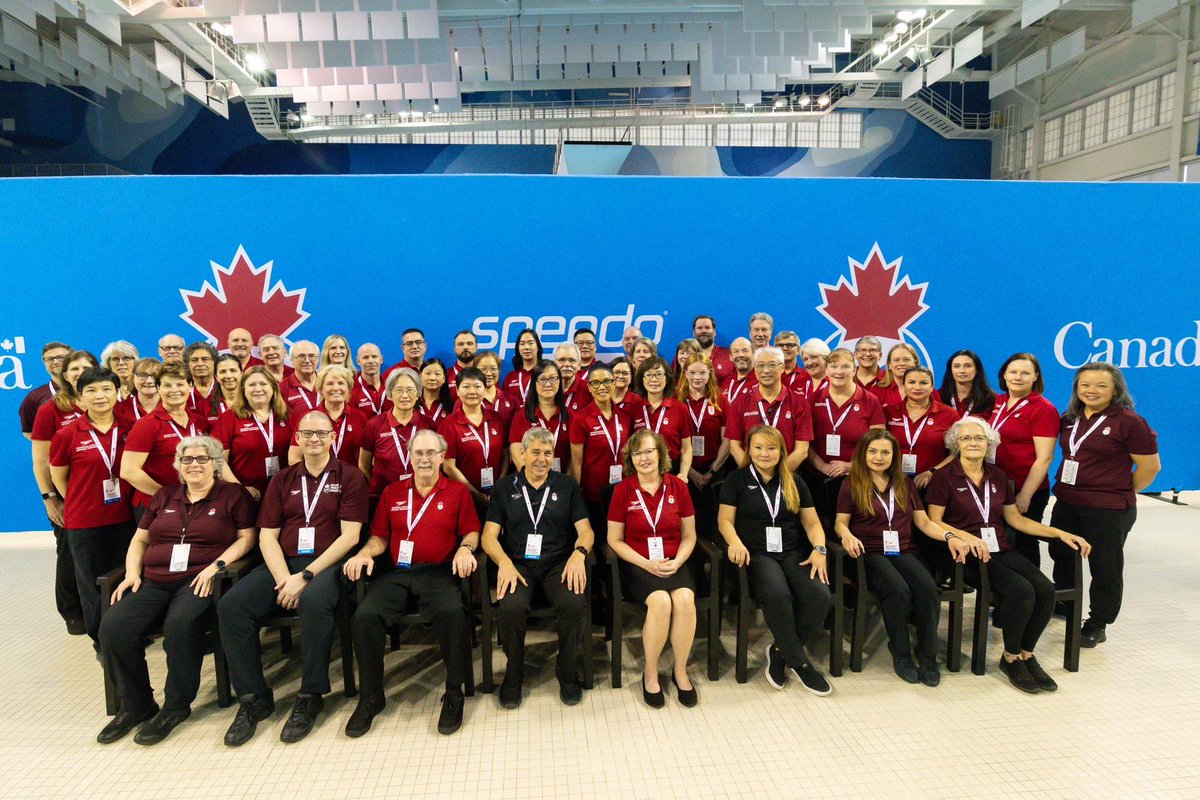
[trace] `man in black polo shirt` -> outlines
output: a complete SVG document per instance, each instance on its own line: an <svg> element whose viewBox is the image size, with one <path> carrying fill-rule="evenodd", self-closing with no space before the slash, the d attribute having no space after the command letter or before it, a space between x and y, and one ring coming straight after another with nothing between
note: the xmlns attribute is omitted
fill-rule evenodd
<svg viewBox="0 0 1200 800"><path fill-rule="evenodd" d="M528 429L521 441L525 466L521 472L501 478L492 493L482 536L482 549L498 564L497 597L499 601L498 626L508 665L499 693L501 706L516 709L522 698L524 646L528 614L535 591L539 589L556 610L559 647L556 670L563 702L572 706L582 698L576 663L578 650L586 622L589 599L585 593L587 576L585 559L595 540L579 485L571 477L551 470L555 447L553 435L542 427Z"/></svg>
<svg viewBox="0 0 1200 800"><path fill-rule="evenodd" d="M330 456L333 427L330 419L322 410L306 413L297 424L297 437L304 460L277 473L264 493L259 513L260 547L265 563L237 582L221 601L218 610L221 635L233 686L239 697L240 708L224 739L228 746L238 746L251 739L257 723L274 713L274 697L263 676L258 628L264 619L283 610L295 610L300 618L303 677L293 710L280 735L285 744L300 741L310 732L323 706L323 694L330 692L329 663L335 624L333 614L339 599L340 563L359 542L360 531L368 516L367 484L359 469Z"/></svg>

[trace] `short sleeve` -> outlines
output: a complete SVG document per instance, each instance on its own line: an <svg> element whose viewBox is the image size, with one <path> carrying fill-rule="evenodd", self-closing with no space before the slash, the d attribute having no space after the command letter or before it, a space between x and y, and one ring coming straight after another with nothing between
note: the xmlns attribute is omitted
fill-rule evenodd
<svg viewBox="0 0 1200 800"><path fill-rule="evenodd" d="M244 487L238 484L230 484L236 487L237 495L231 514L236 530L243 530L255 526L255 514L252 499Z"/></svg>
<svg viewBox="0 0 1200 800"><path fill-rule="evenodd" d="M462 488L458 493L459 498L457 524L457 532L460 538L479 531L481 527L479 521L470 492L465 489L462 484L455 484Z"/></svg>
<svg viewBox="0 0 1200 800"><path fill-rule="evenodd" d="M125 452L151 453L158 426L158 421L152 416L145 416L134 424L126 440L125 447Z"/></svg>
<svg viewBox="0 0 1200 800"><path fill-rule="evenodd" d="M55 421L55 410L54 401L50 400L41 406L35 415L31 433L33 441L50 441L55 435L57 428Z"/></svg>
<svg viewBox="0 0 1200 800"><path fill-rule="evenodd" d="M944 471L937 471L933 476L926 489L925 503L931 506L934 505L945 507L949 505L950 489L948 474Z"/></svg>
<svg viewBox="0 0 1200 800"><path fill-rule="evenodd" d="M445 458L450 459L457 458L457 437L454 424L446 417L437 427L437 431L445 440L447 444L447 449L445 454Z"/></svg>
<svg viewBox="0 0 1200 800"><path fill-rule="evenodd" d="M572 417L570 421L569 430L569 440L571 444L585 444L587 437L587 428L585 415L581 413Z"/></svg>
<svg viewBox="0 0 1200 800"><path fill-rule="evenodd" d="M687 485L681 480L677 478L673 480L673 496L678 498L679 512L680 518L695 517L695 509Z"/></svg>
<svg viewBox="0 0 1200 800"><path fill-rule="evenodd" d="M737 507L739 503L742 489L742 482L740 479L741 470L736 470L728 475L722 486L719 498L719 505L723 505Z"/></svg>
<svg viewBox="0 0 1200 800"><path fill-rule="evenodd" d="M231 411L227 411L220 416L214 424L211 433L212 438L216 439L221 443L224 450L231 450L233 437L236 426L235 421L237 416Z"/></svg>
<svg viewBox="0 0 1200 800"><path fill-rule="evenodd" d="M69 426L54 433L50 440L49 460L50 466L65 467L70 465L70 459L71 447L74 440L73 426Z"/></svg>
<svg viewBox="0 0 1200 800"><path fill-rule="evenodd" d="M486 513L486 522L498 525L502 528L506 526L507 522L507 514L503 499L504 491L493 491L490 496Z"/></svg>
<svg viewBox="0 0 1200 800"><path fill-rule="evenodd" d="M1154 455L1158 453L1157 434L1143 417L1134 413L1130 412L1128 418L1130 429L1127 436L1126 445L1128 452L1132 455Z"/></svg>
<svg viewBox="0 0 1200 800"><path fill-rule="evenodd" d="M577 523L581 521L589 519L589 515L588 510L583 498L581 489L578 483L572 478L568 477L570 484L570 517L573 523Z"/></svg>
<svg viewBox="0 0 1200 800"><path fill-rule="evenodd" d="M280 529L283 525L283 501L282 497L284 481L282 477L285 473L281 472L272 478L262 498L257 521L259 527L265 529Z"/></svg>
<svg viewBox="0 0 1200 800"><path fill-rule="evenodd" d="M878 398L868 394L864 397L869 397L868 406L868 426L874 426L879 425L881 426L886 424L886 420L881 402Z"/></svg>
<svg viewBox="0 0 1200 800"><path fill-rule="evenodd" d="M343 521L351 522L368 523L369 505L366 483L360 471L355 467L345 464L341 471L341 490L339 504L338 518Z"/></svg>
<svg viewBox="0 0 1200 800"><path fill-rule="evenodd" d="M798 393L794 393L796 412L793 416L793 436L795 441L811 442L814 438L811 405L806 397Z"/></svg>
<svg viewBox="0 0 1200 800"><path fill-rule="evenodd" d="M1034 417L1030 423L1031 435L1035 437L1044 437L1057 439L1060 431L1060 415L1051 403L1043 398L1043 402L1037 403L1034 408Z"/></svg>
<svg viewBox="0 0 1200 800"><path fill-rule="evenodd" d="M810 489L805 481L798 474L794 474L794 478L800 497L800 504L801 508L811 508L815 506Z"/></svg>
<svg viewBox="0 0 1200 800"><path fill-rule="evenodd" d="M852 516L854 512L854 506L851 494L850 480L846 480L842 482L837 499L836 510L836 514L847 514Z"/></svg>
<svg viewBox="0 0 1200 800"><path fill-rule="evenodd" d="M726 420L726 429L724 437L732 441L742 442L744 438L744 428L742 410L742 398L746 395L739 395L738 399L732 403L729 409Z"/></svg>

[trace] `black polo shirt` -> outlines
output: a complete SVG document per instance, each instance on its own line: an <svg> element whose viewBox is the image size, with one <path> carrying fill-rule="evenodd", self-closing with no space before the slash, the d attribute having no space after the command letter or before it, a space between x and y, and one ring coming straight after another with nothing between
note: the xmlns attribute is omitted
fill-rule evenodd
<svg viewBox="0 0 1200 800"><path fill-rule="evenodd" d="M766 527L773 525L781 528L784 552L799 551L808 538L800 522L799 513L790 512L780 492L779 514L773 523L767 504L755 475L751 475L752 465L730 472L722 487L719 504L736 507L735 528L744 546L753 553L767 553ZM794 475L802 509L815 506L808 488L800 477ZM780 480L778 473L765 486L767 494L773 503Z"/></svg>
<svg viewBox="0 0 1200 800"><path fill-rule="evenodd" d="M588 519L588 512L578 483L568 475L552 471L540 488L535 490L527 481L523 470L519 473L505 476L499 480L491 495L486 520L501 526L500 545L513 561L524 560L527 536L535 532L533 522L522 493L522 486L526 490L533 513L537 514L546 493L550 493L536 532L542 535L541 561L548 563L565 561L574 549L577 538L576 523Z"/></svg>

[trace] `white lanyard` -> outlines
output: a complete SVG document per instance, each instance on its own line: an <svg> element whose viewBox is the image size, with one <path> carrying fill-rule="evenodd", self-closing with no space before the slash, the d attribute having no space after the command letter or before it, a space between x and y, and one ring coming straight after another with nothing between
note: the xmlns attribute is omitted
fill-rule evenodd
<svg viewBox="0 0 1200 800"><path fill-rule="evenodd" d="M737 396L740 395L745 386L749 380L749 377L741 379L740 383L736 378L730 380L728 388L726 392L728 400L732 403Z"/></svg>
<svg viewBox="0 0 1200 800"><path fill-rule="evenodd" d="M340 451L342 447L346 430L348 415L345 409L343 411L340 430L332 443L332 449L335 457L340 457Z"/></svg>
<svg viewBox="0 0 1200 800"><path fill-rule="evenodd" d="M132 402L133 412L136 420L140 420L142 416L142 411L136 395L131 398Z"/></svg>
<svg viewBox="0 0 1200 800"><path fill-rule="evenodd" d="M268 456L272 454L274 450L274 415L273 410L269 410L268 428L264 428L252 411L251 416L264 439L266 443Z"/></svg>
<svg viewBox="0 0 1200 800"><path fill-rule="evenodd" d="M118 440L118 430L115 424L111 431L112 435L112 441L110 450L107 454L101 446L99 439L94 430L89 429L89 434L97 449L110 475L110 479L115 477L114 470Z"/></svg>
<svg viewBox="0 0 1200 800"><path fill-rule="evenodd" d="M836 433L841 425L845 420L853 407L853 395L847 402L846 407L835 423L832 410L834 403L831 396L826 395L826 406L827 414L833 430Z"/></svg>
<svg viewBox="0 0 1200 800"><path fill-rule="evenodd" d="M781 506L781 487L782 481L777 485L774 503L772 506L765 487L759 477L756 470L752 467L752 474L763 496L764 502L768 511L771 515L772 525L775 525Z"/></svg>
<svg viewBox="0 0 1200 800"><path fill-rule="evenodd" d="M610 450L614 459L619 461L619 453L621 441L621 428L619 418L616 414L614 408L613 418L615 422L615 428L616 440L610 435L604 420L603 414L598 412L597 420L608 442Z"/></svg>
<svg viewBox="0 0 1200 800"><path fill-rule="evenodd" d="M518 371L516 377L517 388L522 399L526 398L529 386L529 381L522 383L521 378L521 371Z"/></svg>
<svg viewBox="0 0 1200 800"><path fill-rule="evenodd" d="M876 497L887 514L888 524L888 529L893 529L893 519L895 508L894 486L889 486L887 501L886 505L883 498L878 491L873 490Z"/></svg>
<svg viewBox="0 0 1200 800"><path fill-rule="evenodd" d="M970 478L967 478L967 484L977 508L982 516L982 521L985 526L990 525L990 498L991 492L990 481L985 481L984 486L984 499L981 501Z"/></svg>
<svg viewBox="0 0 1200 800"><path fill-rule="evenodd" d="M184 432L175 424L173 420L168 420L170 425L177 437L181 440L184 438ZM188 428L188 435L192 436L196 436L195 424L189 421Z"/></svg>
<svg viewBox="0 0 1200 800"><path fill-rule="evenodd" d="M694 424L696 432L699 436L702 424L709 407L708 399L704 399L700 408L700 412L698 416L693 414L690 402L687 404L688 412Z"/></svg>
<svg viewBox="0 0 1200 800"><path fill-rule="evenodd" d="M485 463L489 462L490 456L490 432L485 418L481 426L483 429L483 438L481 439L475 427L468 421L467 426L468 434L474 439L481 444Z"/></svg>
<svg viewBox="0 0 1200 800"><path fill-rule="evenodd" d="M1003 406L994 413L991 422L994 429L999 432L1006 421L1016 412L1028 403L1029 398L1027 396L1006 413Z"/></svg>
<svg viewBox="0 0 1200 800"><path fill-rule="evenodd" d="M436 490L432 491L424 501L415 519L413 518L412 514L414 506L414 491L411 485L408 491L408 505L406 513L407 523L407 534L406 539L411 539L415 528L419 523L436 494Z"/></svg>
<svg viewBox="0 0 1200 800"><path fill-rule="evenodd" d="M52 380L48 385L50 392L51 398L54 398L57 394L59 390Z"/></svg>
<svg viewBox="0 0 1200 800"><path fill-rule="evenodd" d="M410 458L404 446L402 447L400 439L396 432L396 428L389 426L389 430L395 444L398 456L405 471L409 470ZM410 432L405 441L406 446L415 433L415 423L410 423Z"/></svg>
<svg viewBox="0 0 1200 800"><path fill-rule="evenodd" d="M555 414L558 418L558 422L555 428L552 432L555 451L557 449L557 444L562 427L561 414ZM540 415L540 409L538 413L537 425L547 430L550 430L547 422Z"/></svg>
<svg viewBox="0 0 1200 800"><path fill-rule="evenodd" d="M538 526L543 515L550 495L550 491L548 486L544 487L543 496L537 513L535 516L527 490L527 486L523 485L521 489L525 504L534 528L534 532L536 535Z"/></svg>
<svg viewBox="0 0 1200 800"><path fill-rule="evenodd" d="M667 409L664 401L657 413L657 420L652 427L651 423L650 414L648 406L643 406L642 411L643 420L647 428L652 428L655 433L659 433L663 423Z"/></svg>
<svg viewBox="0 0 1200 800"><path fill-rule="evenodd" d="M315 407L308 394L308 390L302 385L298 381L296 385L299 393L300 397L305 403L309 410L313 410Z"/></svg>
<svg viewBox="0 0 1200 800"><path fill-rule="evenodd" d="M1101 415L1096 420L1078 441L1076 441L1076 435L1078 431L1080 419L1077 418L1072 428L1069 438L1070 458L1076 460L1078 450L1083 444L1086 439L1105 421L1105 417Z"/></svg>
<svg viewBox="0 0 1200 800"><path fill-rule="evenodd" d="M905 409L901 409L902 416L906 441L910 452L914 451L916 441L918 441L923 429L930 421L929 411L927 411L922 420L921 424L917 427L915 435L910 432L910 428L909 415Z"/></svg>
<svg viewBox="0 0 1200 800"><path fill-rule="evenodd" d="M377 415L381 413L381 408L382 402L377 403L372 395L370 388L360 375L358 378L358 383L374 414Z"/></svg>
<svg viewBox="0 0 1200 800"><path fill-rule="evenodd" d="M662 512L667 493L667 488L664 481L661 486L662 494L660 498L654 518L652 520L648 511L648 501L644 495L643 490L638 486L636 490L641 501L641 510L648 524L650 525L652 534L657 535L657 528Z"/></svg>
<svg viewBox="0 0 1200 800"><path fill-rule="evenodd" d="M761 398L758 402L758 409L761 421L765 425L776 428L778 427L778 422L783 406L782 397L777 401L778 405L775 411L774 418L769 421Z"/></svg>
<svg viewBox="0 0 1200 800"><path fill-rule="evenodd" d="M330 472L326 470L317 486L316 494L311 503L309 502L308 481L308 476L306 471L301 475L303 508L305 517L305 525L311 527L311 519L314 512L319 501Z"/></svg>
<svg viewBox="0 0 1200 800"><path fill-rule="evenodd" d="M968 400L965 410L960 414L965 415L969 414L973 409L973 401ZM958 399L956 394L952 396L951 403L956 412L958 409Z"/></svg>

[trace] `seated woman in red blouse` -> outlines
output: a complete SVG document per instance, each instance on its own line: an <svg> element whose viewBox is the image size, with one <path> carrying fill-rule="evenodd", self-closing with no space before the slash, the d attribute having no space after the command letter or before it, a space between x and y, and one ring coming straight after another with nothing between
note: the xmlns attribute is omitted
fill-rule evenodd
<svg viewBox="0 0 1200 800"><path fill-rule="evenodd" d="M615 487L608 513L608 545L619 559L622 590L628 596L645 601L647 612L643 635L646 662L642 685L645 703L658 709L665 703L657 668L660 656L670 634L674 660L672 679L682 705L695 706L699 699L686 671L696 624L695 588L686 564L696 544L694 511L687 485L670 473L671 464L663 436L644 428L632 434L623 453L625 479Z"/></svg>
<svg viewBox="0 0 1200 800"><path fill-rule="evenodd" d="M198 690L208 622L213 611L212 585L228 564L248 554L257 544L253 505L243 486L218 479L224 465L223 444L209 436L184 437L176 447L175 466L183 483L163 487L152 498L125 557L126 575L111 597L113 604L100 625L100 646L105 662L114 674L121 703L119 712L97 737L101 744L115 742L145 720L134 741L147 746L163 741L177 725L187 719ZM146 664L144 637L161 621L168 669L165 685L165 701L161 711L154 699Z"/></svg>
<svg viewBox="0 0 1200 800"><path fill-rule="evenodd" d="M900 445L889 431L870 430L860 439L853 458L848 480L840 486L835 529L848 556L865 559L867 587L879 597L896 674L908 683L937 686L941 680L937 660L938 637L937 633L941 607L932 573L918 557L913 534L914 526L930 539L946 544L954 559L964 564L973 544L930 520L913 483L901 469ZM910 615L916 623L918 662L914 662L908 627ZM981 541L974 544L981 553L984 547Z"/></svg>

